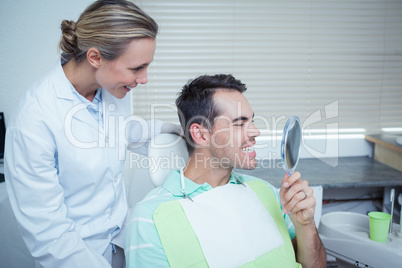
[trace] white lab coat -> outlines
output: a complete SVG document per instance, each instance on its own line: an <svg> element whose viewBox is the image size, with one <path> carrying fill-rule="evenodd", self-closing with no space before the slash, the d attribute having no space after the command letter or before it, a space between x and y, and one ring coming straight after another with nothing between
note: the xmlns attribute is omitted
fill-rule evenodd
<svg viewBox="0 0 402 268"><path fill-rule="evenodd" d="M99 128L96 121L74 94L59 62L46 77L34 85L22 98L11 118L7 130L5 154L5 176L9 198L23 238L30 252L43 267L110 267L109 263L102 256L114 236L120 231L127 213L126 194L122 174L127 138L141 145L149 139L151 134L145 121L135 122L127 125L129 113L129 95L120 100L102 90L104 130ZM161 123L157 122L154 135L159 133ZM142 136L141 125L145 130Z"/></svg>

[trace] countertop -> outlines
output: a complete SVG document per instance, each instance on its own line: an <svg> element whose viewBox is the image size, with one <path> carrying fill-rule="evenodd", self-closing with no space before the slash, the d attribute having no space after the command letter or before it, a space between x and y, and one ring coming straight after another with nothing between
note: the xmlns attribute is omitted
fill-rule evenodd
<svg viewBox="0 0 402 268"><path fill-rule="evenodd" d="M323 189L359 188L366 187L375 187L402 186L402 172L397 170L369 157L345 157L339 158L337 166L333 167L325 163L318 159L300 159L296 171L300 172L303 179L308 181L310 186L315 186L322 185ZM282 181L285 173L280 164L281 160L276 159L274 164L266 161L259 163L256 169L252 170L235 170L236 172L251 175L266 180L276 187L280 187Z"/></svg>
<svg viewBox="0 0 402 268"><path fill-rule="evenodd" d="M402 137L402 134L376 134L372 135L366 135L365 138L366 140L383 146L393 150L397 152L402 153L402 146L397 143L396 140L398 137Z"/></svg>

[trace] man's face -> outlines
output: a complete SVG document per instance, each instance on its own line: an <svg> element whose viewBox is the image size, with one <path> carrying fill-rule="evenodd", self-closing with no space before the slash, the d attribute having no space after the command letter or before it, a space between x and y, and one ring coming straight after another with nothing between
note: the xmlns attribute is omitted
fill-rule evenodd
<svg viewBox="0 0 402 268"><path fill-rule="evenodd" d="M222 115L216 118L210 133L210 149L211 157L218 159L221 167L230 168L253 169L257 166L256 153L253 147L255 144L255 137L260 135L259 130L254 126L253 121L254 114L252 108L243 94L237 91L228 91L222 90L215 93L213 97L217 109L221 111Z"/></svg>

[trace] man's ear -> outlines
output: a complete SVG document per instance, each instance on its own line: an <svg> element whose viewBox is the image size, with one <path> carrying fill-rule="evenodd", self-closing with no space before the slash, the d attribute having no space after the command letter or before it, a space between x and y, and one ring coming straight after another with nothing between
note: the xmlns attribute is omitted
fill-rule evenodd
<svg viewBox="0 0 402 268"><path fill-rule="evenodd" d="M90 64L95 68L99 68L99 65L100 67L102 61L102 57L100 51L96 48L93 47L89 49L86 54L87 54L87 59Z"/></svg>
<svg viewBox="0 0 402 268"><path fill-rule="evenodd" d="M190 127L190 134L194 142L195 147L198 145L202 147L207 147L209 146L210 138L208 129L207 129L203 126L197 123L193 123Z"/></svg>

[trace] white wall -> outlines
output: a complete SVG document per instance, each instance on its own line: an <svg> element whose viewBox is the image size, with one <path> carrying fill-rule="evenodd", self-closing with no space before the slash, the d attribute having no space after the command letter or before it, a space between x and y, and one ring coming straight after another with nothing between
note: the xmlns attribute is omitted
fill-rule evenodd
<svg viewBox="0 0 402 268"><path fill-rule="evenodd" d="M76 20L85 7L90 4L93 0L64 0L60 1L48 0L33 1L29 0L1 0L0 5L0 104L0 110L5 113L6 125L10 115L24 91L28 88L30 84L38 79L43 75L55 64L58 59L58 42L61 35L60 24L63 19Z"/></svg>

